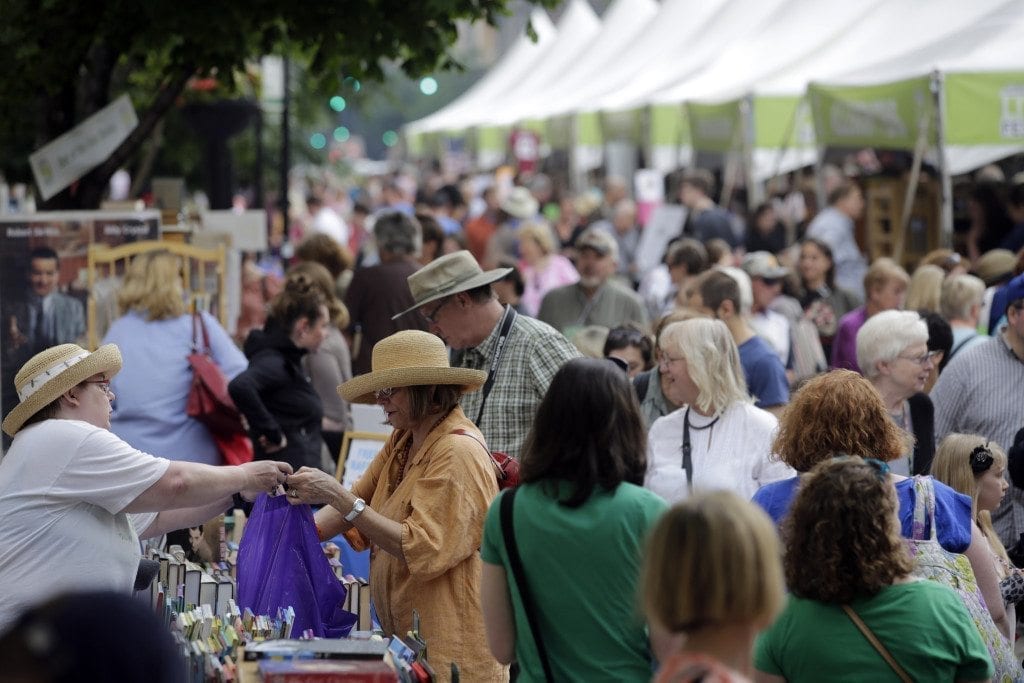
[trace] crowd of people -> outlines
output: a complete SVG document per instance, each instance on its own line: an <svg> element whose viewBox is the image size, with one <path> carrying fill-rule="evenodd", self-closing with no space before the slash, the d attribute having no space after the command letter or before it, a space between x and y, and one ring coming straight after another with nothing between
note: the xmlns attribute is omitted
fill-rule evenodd
<svg viewBox="0 0 1024 683"><path fill-rule="evenodd" d="M395 176L348 195L317 193L290 228L296 256L278 276L266 260L247 262L243 311L234 340L213 316L199 315L256 451L253 464L221 468L216 443L185 410L196 318L183 307L175 257L160 253L137 257L124 277L118 318L94 353L66 343L37 353L16 376L19 403L3 423L13 443L0 465L0 585L21 588L0 591L0 626L10 626L32 602L72 589L130 591L140 539L199 523L225 508L234 492L250 497L286 482L289 503L319 506L315 521L322 541L342 535L356 550L370 550L370 589L379 626L389 636L418 629L441 681L456 663L467 681L516 680L800 681L809 680L1022 680L1015 607L1024 594L1024 333L1024 255L1013 222L993 220L992 188L973 193L961 252L940 248L914 263L866 257L856 237L866 198L856 179L836 179L824 209L795 217L782 196L751 210L749 225L718 203L715 176L695 168L679 175L672 194L686 215L655 269L641 267L641 213L619 179L607 178L604 195L559 196L544 175L482 188ZM361 477L349 490L333 474L353 403L377 404L393 431ZM47 591L29 590L24 550L71 543L91 567L70 575L66 561L31 567L34 585L45 572ZM504 492L496 452L519 460L522 484Z"/></svg>

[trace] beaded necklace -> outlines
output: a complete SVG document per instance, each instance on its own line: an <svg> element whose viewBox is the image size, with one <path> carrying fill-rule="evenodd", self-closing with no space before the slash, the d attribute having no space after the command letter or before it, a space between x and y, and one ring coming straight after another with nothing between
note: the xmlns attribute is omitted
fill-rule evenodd
<svg viewBox="0 0 1024 683"><path fill-rule="evenodd" d="M393 494L394 492L404 479L411 451L413 439L411 433L398 456L399 471L390 488L389 494ZM449 410L438 418L427 432L428 435L434 431L450 414L453 410Z"/></svg>

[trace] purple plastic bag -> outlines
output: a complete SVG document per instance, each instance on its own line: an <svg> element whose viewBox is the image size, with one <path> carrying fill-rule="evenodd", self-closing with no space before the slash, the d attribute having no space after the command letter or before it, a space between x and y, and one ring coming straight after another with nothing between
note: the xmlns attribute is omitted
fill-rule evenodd
<svg viewBox="0 0 1024 683"><path fill-rule="evenodd" d="M256 614L276 615L279 608L292 607L295 613L292 633L296 635L311 629L317 637L338 638L347 636L357 621L356 615L342 609L348 591L335 575L320 545L311 509L308 505L290 506L284 496L271 497L263 493L255 502L238 551L237 566L238 603L239 609L249 608Z"/></svg>

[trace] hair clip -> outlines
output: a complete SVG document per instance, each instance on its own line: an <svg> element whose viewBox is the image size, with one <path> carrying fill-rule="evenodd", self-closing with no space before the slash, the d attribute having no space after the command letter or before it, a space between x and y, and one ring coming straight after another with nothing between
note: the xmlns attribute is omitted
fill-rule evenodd
<svg viewBox="0 0 1024 683"><path fill-rule="evenodd" d="M989 441L983 445L979 445L972 450L969 456L969 462L973 473L977 475L987 471L994 464L994 458L989 447Z"/></svg>

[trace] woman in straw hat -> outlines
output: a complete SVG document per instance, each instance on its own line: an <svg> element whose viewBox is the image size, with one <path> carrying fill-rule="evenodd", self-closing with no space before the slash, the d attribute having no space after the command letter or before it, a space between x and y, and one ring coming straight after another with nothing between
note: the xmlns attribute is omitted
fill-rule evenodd
<svg viewBox="0 0 1024 683"><path fill-rule="evenodd" d="M351 491L344 488L333 476L307 467L289 478L289 502L326 505L315 516L322 540L343 532L356 551L371 547L370 589L381 625L387 635L403 635L413 628L413 610L420 614L419 632L429 645L429 659L440 680L448 680L451 662L457 664L465 681L507 681L507 671L488 654L481 614L479 585L481 566L479 550L486 511L497 490L496 471L479 431L458 406L462 393L480 388L487 375L483 371L450 367L444 343L435 335L410 329L380 340L373 348L372 371L338 387L345 400L380 404L394 432Z"/></svg>
<svg viewBox="0 0 1024 683"><path fill-rule="evenodd" d="M113 590L131 593L140 559L139 538L155 537L172 530L198 525L227 508L236 491L247 495L274 490L292 470L287 464L267 461L232 467L219 467L155 457L134 448L109 431L113 394L108 383L123 365L117 345L108 344L91 353L72 343L46 349L30 359L14 377L20 401L2 422L2 429L14 439L0 466L0 582L0 631L28 606L69 590Z"/></svg>

